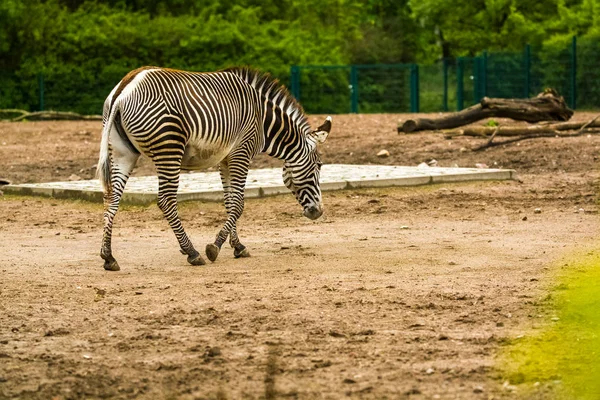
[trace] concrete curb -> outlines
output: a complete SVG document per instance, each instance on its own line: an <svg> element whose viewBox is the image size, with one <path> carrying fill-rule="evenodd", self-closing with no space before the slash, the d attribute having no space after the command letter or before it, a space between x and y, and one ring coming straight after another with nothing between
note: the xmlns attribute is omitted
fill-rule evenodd
<svg viewBox="0 0 600 400"><path fill-rule="evenodd" d="M421 167L369 165L353 165L331 164L324 165L321 174L321 191L327 191L360 188L375 188L401 186L413 186L433 184L488 180L505 180L516 179L515 170L464 168ZM84 181L40 183L36 184L14 184L3 186L2 190L7 194L54 197L55 198L78 199L101 203L103 194L99 180L86 180ZM181 174L178 201L200 200L205 201L222 201L223 194L218 172ZM289 190L283 185L280 168L251 170L248 176L245 194L245 198L257 198L289 193ZM149 177L133 177L129 180L121 203L143 205L156 202L158 183L156 176Z"/></svg>

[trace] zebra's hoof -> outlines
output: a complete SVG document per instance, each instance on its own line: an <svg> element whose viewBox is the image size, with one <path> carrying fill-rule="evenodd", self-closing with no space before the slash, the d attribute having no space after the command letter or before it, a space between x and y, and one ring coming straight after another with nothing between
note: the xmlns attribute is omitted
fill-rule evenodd
<svg viewBox="0 0 600 400"><path fill-rule="evenodd" d="M111 260L105 260L104 267L105 270L110 271L119 271L120 269L120 267L115 259L114 258Z"/></svg>
<svg viewBox="0 0 600 400"><path fill-rule="evenodd" d="M196 254L192 255L189 255L187 258L188 263L195 266L204 265L206 264L205 260L202 257L197 251Z"/></svg>
<svg viewBox="0 0 600 400"><path fill-rule="evenodd" d="M208 259L212 262L214 262L217 258L220 251L220 248L214 244L210 244L206 245L206 255Z"/></svg>
<svg viewBox="0 0 600 400"><path fill-rule="evenodd" d="M243 258L250 257L250 253L249 252L245 246L241 245L239 249L238 248L234 248L234 257L237 258Z"/></svg>

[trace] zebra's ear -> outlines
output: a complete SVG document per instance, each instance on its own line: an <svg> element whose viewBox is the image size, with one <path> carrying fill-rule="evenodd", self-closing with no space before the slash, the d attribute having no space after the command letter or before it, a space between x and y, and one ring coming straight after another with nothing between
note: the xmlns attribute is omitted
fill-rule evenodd
<svg viewBox="0 0 600 400"><path fill-rule="evenodd" d="M315 138L318 143L323 143L327 138L330 132L332 125L332 117L328 116L323 124L318 127L315 131L311 132L311 133Z"/></svg>

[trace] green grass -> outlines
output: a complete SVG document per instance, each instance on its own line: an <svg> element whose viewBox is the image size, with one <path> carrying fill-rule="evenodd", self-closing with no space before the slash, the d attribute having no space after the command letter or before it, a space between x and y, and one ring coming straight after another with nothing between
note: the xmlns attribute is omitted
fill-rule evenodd
<svg viewBox="0 0 600 400"><path fill-rule="evenodd" d="M500 365L504 378L512 384L521 386L519 392L527 397L545 387L552 386L552 398L565 399L600 399L600 249L571 258L566 262L545 304L549 324L541 332L515 340L500 356Z"/></svg>

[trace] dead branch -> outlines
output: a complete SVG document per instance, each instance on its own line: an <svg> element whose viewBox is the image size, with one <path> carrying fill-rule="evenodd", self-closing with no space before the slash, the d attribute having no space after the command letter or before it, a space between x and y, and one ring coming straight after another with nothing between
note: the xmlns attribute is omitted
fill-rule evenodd
<svg viewBox="0 0 600 400"><path fill-rule="evenodd" d="M594 131L586 131L586 129L593 129L592 125L600 118L600 114L594 118L581 126L581 128L574 133L569 134L561 133L557 129L553 132L541 132L506 140L501 142L496 142L492 143L493 139L498 131L498 128L492 135L488 141L484 144L478 147L472 148L472 151L480 151L492 147L509 144L525 140L530 139L545 137L560 137L564 138L575 137L580 136L587 132L590 133L600 133L600 131L592 130Z"/></svg>
<svg viewBox="0 0 600 400"><path fill-rule="evenodd" d="M480 103L464 110L447 115L437 119L419 118L406 120L398 129L398 133L411 133L423 130L435 130L448 129L469 124L479 120L492 117L503 118L510 118L516 120L526 121L531 123L543 121L568 121L572 116L574 111L568 108L562 96L552 89L548 89L531 99L501 99L484 97Z"/></svg>
<svg viewBox="0 0 600 400"><path fill-rule="evenodd" d="M511 126L505 127L480 127L474 126L452 131L448 131L442 132L447 136L451 137L458 136L488 137L496 131L496 136L533 136L541 134L549 134L556 135L560 132L578 130L583 130L591 128L600 128L600 121L596 120L599 116L585 123L581 122L572 122L558 123L546 125L537 125L521 127L515 127Z"/></svg>
<svg viewBox="0 0 600 400"><path fill-rule="evenodd" d="M7 118L5 119L7 120L15 122L26 120L35 121L58 120L102 120L102 116L98 115L83 115L73 112L47 111L29 112L24 110L12 109L0 109L0 115L21 114L15 117Z"/></svg>
<svg viewBox="0 0 600 400"><path fill-rule="evenodd" d="M20 109L0 109L0 120L12 120L12 119L29 113L28 111Z"/></svg>

